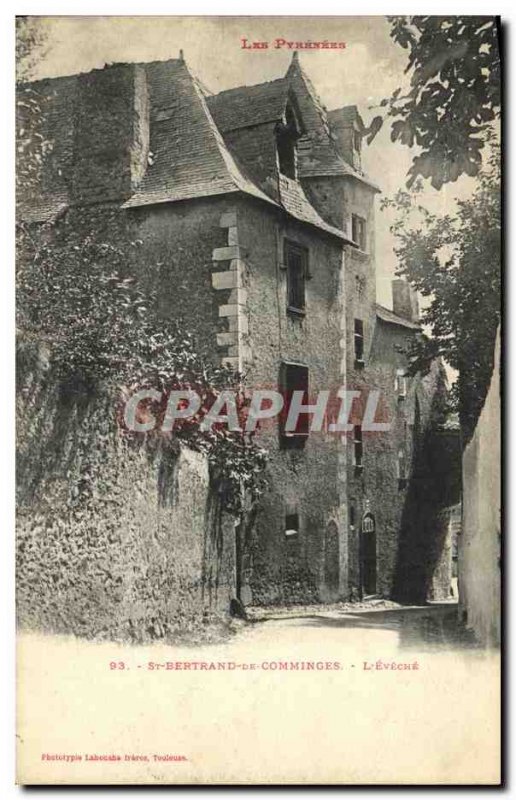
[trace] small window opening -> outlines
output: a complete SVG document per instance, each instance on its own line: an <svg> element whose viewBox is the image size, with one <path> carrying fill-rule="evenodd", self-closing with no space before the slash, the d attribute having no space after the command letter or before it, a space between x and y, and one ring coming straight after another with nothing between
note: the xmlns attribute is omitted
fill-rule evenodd
<svg viewBox="0 0 516 800"><path fill-rule="evenodd" d="M350 528L354 530L355 526L355 521L356 517L355 512L355 508L352 504L349 508L349 524Z"/></svg>
<svg viewBox="0 0 516 800"><path fill-rule="evenodd" d="M360 425L355 425L353 429L353 464L357 470L363 470L363 450L362 429Z"/></svg>
<svg viewBox="0 0 516 800"><path fill-rule="evenodd" d="M282 367L281 384L281 391L284 399L284 403L280 418L280 431L282 446L290 448L303 447L309 434L310 418L309 413L299 413L294 430L290 431L285 430L288 413L294 392L302 392L301 401L304 405L309 403L309 374L308 367L301 365L289 363L284 363Z"/></svg>
<svg viewBox="0 0 516 800"><path fill-rule="evenodd" d="M357 296L360 298L364 297L366 286L366 278L362 275L355 275L355 287Z"/></svg>
<svg viewBox="0 0 516 800"><path fill-rule="evenodd" d="M360 364L364 364L364 331L363 320L359 319L354 319L354 341L355 361Z"/></svg>
<svg viewBox="0 0 516 800"><path fill-rule="evenodd" d="M289 538L292 537L297 537L299 533L299 517L298 513L291 513L285 515L285 537Z"/></svg>
<svg viewBox="0 0 516 800"><path fill-rule="evenodd" d="M395 392L399 400L406 398L407 392L407 380L404 369L399 369L396 371L395 382Z"/></svg>
<svg viewBox="0 0 516 800"><path fill-rule="evenodd" d="M284 259L287 271L287 307L289 311L299 314L305 314L306 294L306 279L308 275L308 252L306 248L289 241L285 241L284 248Z"/></svg>
<svg viewBox="0 0 516 800"><path fill-rule="evenodd" d="M358 246L361 251L367 251L366 222L364 218L358 215L354 214L352 216L352 239Z"/></svg>

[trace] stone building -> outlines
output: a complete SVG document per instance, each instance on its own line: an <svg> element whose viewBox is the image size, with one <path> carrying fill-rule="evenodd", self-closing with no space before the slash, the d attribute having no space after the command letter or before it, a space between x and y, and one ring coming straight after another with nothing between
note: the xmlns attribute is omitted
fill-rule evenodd
<svg viewBox="0 0 516 800"><path fill-rule="evenodd" d="M281 418L261 427L257 437L270 454L270 485L250 526L237 528L236 589L242 602L260 604L356 598L373 595L425 601L438 573L450 579L440 560L450 554L443 545L446 510L454 504L445 475L454 461L441 439L446 378L439 363L425 376L407 377L407 347L420 330L416 297L402 280L393 281L393 310L376 304L375 199L380 187L361 168L364 124L355 105L326 112L295 53L286 75L268 83L208 94L182 59L144 64L116 64L89 73L31 83L40 98L44 136L52 143L37 188L23 205L23 217L36 226L51 219L58 225L86 225L121 242L141 241L137 251L128 247L128 261L143 280L159 288L161 313L183 319L213 357L243 371L247 388L281 388L286 395L301 388L312 399L318 392L346 387L360 394L351 411L351 430L342 436L331 431L326 417L321 433L284 435ZM391 424L389 431L363 431L364 401L372 391L378 392L378 419Z"/></svg>

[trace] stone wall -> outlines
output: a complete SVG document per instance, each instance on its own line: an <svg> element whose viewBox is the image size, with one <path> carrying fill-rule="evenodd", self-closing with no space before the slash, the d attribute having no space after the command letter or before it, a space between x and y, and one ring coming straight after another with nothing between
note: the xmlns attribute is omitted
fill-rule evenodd
<svg viewBox="0 0 516 800"><path fill-rule="evenodd" d="M445 386L441 367L436 363L427 377L406 378L406 396L400 398L395 390L396 371L407 367L403 350L409 345L413 332L400 326L385 323L378 318L362 372L354 371L352 386L380 392L377 420L390 422L390 430L363 432L363 469L359 471L353 465L351 452L348 462L349 501L353 523L349 532L350 584L353 593L359 594L361 581L360 564L362 521L366 513L374 516L376 531L377 594L420 603L426 601L435 562L431 552L435 547L440 554L441 529L440 512L448 503L438 476L443 471L449 472L448 454L438 452L432 430L442 421ZM398 455L401 451L404 455L406 467L405 480L401 480L398 472Z"/></svg>
<svg viewBox="0 0 516 800"><path fill-rule="evenodd" d="M21 346L19 367L17 569L17 611L20 626L30 629L77 634L88 637L142 641L200 630L204 621L226 618L234 591L234 519L222 511L218 496L211 491L206 458L189 449L161 441L130 440L117 428L113 398L101 393L91 396L60 385L49 372L41 348Z"/></svg>
<svg viewBox="0 0 516 800"><path fill-rule="evenodd" d="M278 388L282 360L300 361L310 368L310 393L346 385L342 345L344 326L344 264L341 244L321 231L286 219L284 215L253 200L226 197L131 211L128 218L132 236L141 240L139 273L159 284L163 314L174 316L182 315L212 357L244 370L246 388ZM260 603L301 601L347 596L345 467L340 466L345 446L335 434L320 433L310 437L303 451L284 451L280 445L277 419L262 428L257 440L270 453L270 489L262 499L252 527L244 525L241 532L242 601ZM307 282L307 310L304 318L295 318L287 312L286 277L283 261L283 242L286 237L308 247L311 277ZM285 516L292 511L299 514L300 532L295 541L286 541Z"/></svg>
<svg viewBox="0 0 516 800"><path fill-rule="evenodd" d="M406 370L408 363L406 354L417 332L414 328L386 322L378 317L376 308L375 191L366 184L351 178L318 177L305 180L307 192L322 216L351 234L351 218L354 213L366 220L366 243L364 249L347 248L344 276L346 388L360 391L363 401L354 403L352 423L361 424L365 401L370 391L379 391L378 421L390 422L389 432L363 432L363 469L355 469L351 439L341 455L346 474L340 480L347 486L348 518L349 597L361 596L363 579L361 559L363 544L362 526L365 515L372 515L375 521L377 593L384 596L423 602L430 596L449 597L451 582L451 554L447 543L448 517L447 506L458 499L457 477L460 473L457 461L457 447L442 448L440 438L432 434L443 420L446 387L441 365L435 364L429 375L406 378L407 394L401 399L395 391L397 370ZM363 324L363 361L355 359L355 319ZM398 479L398 455L401 451L404 455L408 473L405 482ZM456 500L449 500L446 482L440 479L444 473L449 478Z"/></svg>
<svg viewBox="0 0 516 800"><path fill-rule="evenodd" d="M248 361L246 371L246 385L250 388L278 389L281 365L285 360L308 366L310 394L315 398L317 391L337 388L345 384L341 346L344 323L344 300L343 295L344 261L340 242L308 226L299 224L256 204L241 202L237 209L239 245L246 256L246 299L248 319ZM339 456L343 450L339 437L326 431L310 434L303 449L283 449L280 440L277 418L261 426L256 441L269 451L270 489L261 500L254 527L244 545L243 582L243 600L260 604L302 602L346 596L347 576L345 481L339 482ZM283 247L285 238L307 247L309 255L309 278L306 283L306 312L304 316L295 316L287 311L287 294ZM288 514L299 514L299 534L292 538L285 536L285 521Z"/></svg>
<svg viewBox="0 0 516 800"><path fill-rule="evenodd" d="M494 368L488 393L472 439L463 453L463 506L462 529L459 539L459 598L461 611L466 623L485 646L500 644L501 626L500 612L501 594L500 560L501 554L501 448L500 423L501 419L500 398L500 333L498 332L495 350Z"/></svg>
<svg viewBox="0 0 516 800"><path fill-rule="evenodd" d="M149 151L149 100L145 69L142 65L120 64L78 75L41 80L27 85L38 104L39 112L25 117L20 123L26 136L28 127L33 128L32 136L41 137L46 141L45 157L40 167L38 189L26 201L33 204L40 194L40 200L66 200L81 204L128 198L146 170Z"/></svg>

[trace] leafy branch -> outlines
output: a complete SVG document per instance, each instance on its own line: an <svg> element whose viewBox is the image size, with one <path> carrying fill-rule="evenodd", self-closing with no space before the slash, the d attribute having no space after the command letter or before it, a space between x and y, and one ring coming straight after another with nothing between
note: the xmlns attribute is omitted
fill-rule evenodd
<svg viewBox="0 0 516 800"><path fill-rule="evenodd" d="M438 190L446 183L455 181L464 174L474 177L480 171L486 139L500 115L501 95L501 67L497 23L495 17L457 16L450 17L428 16L390 16L389 20L391 28L390 35L394 42L407 51L406 73L409 79L408 85L399 88L379 105L385 109L384 113L375 117L366 133L370 143L388 118L391 123L391 140L411 148L417 146L421 152L414 156L406 184L410 189L418 177L430 180L433 187Z"/></svg>

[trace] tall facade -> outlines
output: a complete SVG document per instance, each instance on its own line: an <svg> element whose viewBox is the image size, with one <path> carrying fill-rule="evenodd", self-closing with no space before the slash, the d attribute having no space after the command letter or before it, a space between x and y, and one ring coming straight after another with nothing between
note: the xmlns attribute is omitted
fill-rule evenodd
<svg viewBox="0 0 516 800"><path fill-rule="evenodd" d="M327 415L320 431L311 433L304 427L288 436L281 417L266 422L256 436L269 453L269 487L248 525L236 526L236 591L243 605L361 598L374 595L425 600L438 574L450 579L442 564L447 509L455 502L437 476L453 464L449 445L443 446L445 375L437 363L428 375L408 377L407 350L413 337L421 335L416 298L403 280L393 283L393 310L376 304L375 200L380 187L362 171L363 122L355 105L327 112L295 55L286 75L263 85L238 87L215 95L207 94L182 60L112 66L85 74L30 84L42 107L41 123L49 148L34 191L21 202L23 216L35 229L51 221L57 229L89 232L127 247L128 264L145 284L159 288L160 309L164 316L178 318L198 336L214 361L224 361L244 373L247 389L281 389L285 397L300 389L313 401L321 391L354 390L357 397L350 410L350 431L334 433ZM369 395L377 396L375 421L390 427L367 432L363 416Z"/></svg>
<svg viewBox="0 0 516 800"><path fill-rule="evenodd" d="M496 647L500 644L502 627L501 612L501 569L502 547L501 472L500 379L499 375L501 346L500 331L498 331L495 345L493 373L485 402L472 438L464 450L462 466L464 501L462 523L462 529L458 537L458 579L461 615L465 624L473 630L478 641L487 646ZM482 564L482 569L478 570L478 564Z"/></svg>

